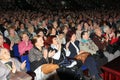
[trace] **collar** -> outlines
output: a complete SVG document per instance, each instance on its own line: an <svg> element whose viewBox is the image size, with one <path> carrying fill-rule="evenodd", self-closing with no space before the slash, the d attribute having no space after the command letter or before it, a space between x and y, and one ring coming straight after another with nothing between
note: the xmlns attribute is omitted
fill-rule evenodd
<svg viewBox="0 0 120 80"><path fill-rule="evenodd" d="M89 42L89 40L81 39L81 42L85 43Z"/></svg>

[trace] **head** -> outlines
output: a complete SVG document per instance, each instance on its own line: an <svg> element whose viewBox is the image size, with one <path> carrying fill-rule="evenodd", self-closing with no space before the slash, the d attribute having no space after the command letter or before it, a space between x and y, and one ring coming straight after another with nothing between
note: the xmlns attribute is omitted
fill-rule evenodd
<svg viewBox="0 0 120 80"><path fill-rule="evenodd" d="M56 36L54 34L53 36L49 36L47 39L47 42L49 45L54 44L56 44L54 45L58 44L58 40Z"/></svg>
<svg viewBox="0 0 120 80"><path fill-rule="evenodd" d="M61 30L64 32L65 35L68 31L68 26L66 25L64 25Z"/></svg>
<svg viewBox="0 0 120 80"><path fill-rule="evenodd" d="M50 34L55 35L56 35L56 30L53 26L50 30Z"/></svg>
<svg viewBox="0 0 120 80"><path fill-rule="evenodd" d="M109 26L104 26L104 31L106 34L110 34L111 32L111 30Z"/></svg>
<svg viewBox="0 0 120 80"><path fill-rule="evenodd" d="M25 42L29 41L29 37L27 33L25 32L24 31L21 35L21 37L22 41L26 41Z"/></svg>
<svg viewBox="0 0 120 80"><path fill-rule="evenodd" d="M65 33L60 31L58 35L59 39L63 39L64 35L64 34Z"/></svg>
<svg viewBox="0 0 120 80"><path fill-rule="evenodd" d="M37 47L37 46L42 47L44 46L44 41L42 36L38 35L34 36L34 38L32 40L32 44Z"/></svg>
<svg viewBox="0 0 120 80"><path fill-rule="evenodd" d="M25 29L25 26L22 22L20 25L20 29L23 30Z"/></svg>
<svg viewBox="0 0 120 80"><path fill-rule="evenodd" d="M58 26L58 25L57 21L55 21L52 23L54 28L57 28Z"/></svg>
<svg viewBox="0 0 120 80"><path fill-rule="evenodd" d="M76 35L75 31L68 31L68 33L66 35L66 40L67 42L72 41L74 42L76 39Z"/></svg>
<svg viewBox="0 0 120 80"><path fill-rule="evenodd" d="M89 39L89 35L88 31L83 31L81 34L81 39L89 40L87 39Z"/></svg>
<svg viewBox="0 0 120 80"><path fill-rule="evenodd" d="M36 34L41 36L44 37L44 34L43 29L38 29L36 32Z"/></svg>
<svg viewBox="0 0 120 80"><path fill-rule="evenodd" d="M33 33L34 31L34 29L32 25L29 25L28 30L29 33Z"/></svg>
<svg viewBox="0 0 120 80"><path fill-rule="evenodd" d="M77 25L77 30L81 30L80 31L82 30L82 25L80 24Z"/></svg>
<svg viewBox="0 0 120 80"><path fill-rule="evenodd" d="M102 35L102 30L100 28L96 28L94 31L97 36L101 37Z"/></svg>
<svg viewBox="0 0 120 80"><path fill-rule="evenodd" d="M16 27L12 26L8 28L8 31L10 35L14 35L15 33L15 28Z"/></svg>
<svg viewBox="0 0 120 80"><path fill-rule="evenodd" d="M4 48L0 48L0 60L8 61L11 57L10 58L10 53L8 49Z"/></svg>

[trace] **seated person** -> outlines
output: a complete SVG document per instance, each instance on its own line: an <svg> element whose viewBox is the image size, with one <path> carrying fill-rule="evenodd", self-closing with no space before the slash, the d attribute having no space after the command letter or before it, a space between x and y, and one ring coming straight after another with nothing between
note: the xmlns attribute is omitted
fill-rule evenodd
<svg viewBox="0 0 120 80"><path fill-rule="evenodd" d="M70 51L70 54L67 54L68 57L73 58L77 55L82 54L80 53L87 52L85 51L80 48L79 47L79 41L76 40L76 36L75 32L71 31L69 31L66 36L67 41L66 48L66 49ZM102 80L102 79L99 74L99 71L98 71L96 63L93 57L92 56L88 56L84 62L82 63L89 69L90 75L91 76L93 80Z"/></svg>
<svg viewBox="0 0 120 80"><path fill-rule="evenodd" d="M61 41L60 43L57 37L58 36L53 35L51 36L49 36L46 41L46 42L48 45L48 50L51 51L49 50L55 51L55 55L52 56L53 62L54 63L58 64L64 60L65 56L65 52L61 43Z"/></svg>
<svg viewBox="0 0 120 80"><path fill-rule="evenodd" d="M10 72L15 73L17 71L25 71L26 61L25 61L21 64L17 59L13 58L10 57L10 53L8 49L4 48L0 48L0 79L3 80L8 80L6 79L10 77L9 76Z"/></svg>
<svg viewBox="0 0 120 80"><path fill-rule="evenodd" d="M25 52L28 51L33 47L33 46L30 40L29 41L29 37L26 32L25 32L21 34L21 39L23 40L19 42L18 47L20 55L21 56L27 53Z"/></svg>
<svg viewBox="0 0 120 80"><path fill-rule="evenodd" d="M55 71L54 71L48 74L44 74L41 68L42 66L43 65L47 63L49 63L49 58L51 58L55 53L55 51L49 51L49 54L46 48L45 50L44 46L43 48L44 44L43 37L39 35L36 36L32 39L33 47L29 52L28 56L29 56L31 70L35 72L36 74L35 80L41 80L45 79L46 80L48 77L49 79L49 76L54 74L57 72ZM57 78L56 80L58 80Z"/></svg>
<svg viewBox="0 0 120 80"><path fill-rule="evenodd" d="M106 51L106 46L107 48L109 39L104 37L102 34L102 32L100 28L96 28L98 29L95 29L95 34L93 39L92 39L97 46L99 50L101 50L107 58L108 60L108 62L114 59L119 56L119 51L117 50L114 54L110 54L110 53Z"/></svg>

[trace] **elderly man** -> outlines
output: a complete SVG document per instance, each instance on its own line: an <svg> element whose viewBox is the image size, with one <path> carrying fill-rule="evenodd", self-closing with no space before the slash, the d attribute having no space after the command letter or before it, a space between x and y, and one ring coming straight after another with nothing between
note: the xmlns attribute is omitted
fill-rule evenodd
<svg viewBox="0 0 120 80"><path fill-rule="evenodd" d="M102 51L107 58L108 60L108 62L114 59L119 56L120 56L119 52L120 53L118 50L114 53L115 54L109 53L107 52L106 49L108 42L109 39L104 37L103 35L102 37L102 32L100 28L96 28L95 30L95 34L93 39L92 39L95 44L96 44L100 51Z"/></svg>

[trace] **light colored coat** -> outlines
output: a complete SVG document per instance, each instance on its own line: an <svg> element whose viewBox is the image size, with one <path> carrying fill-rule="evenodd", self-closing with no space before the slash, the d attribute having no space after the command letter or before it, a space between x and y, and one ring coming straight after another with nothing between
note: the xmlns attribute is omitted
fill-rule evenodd
<svg viewBox="0 0 120 80"><path fill-rule="evenodd" d="M96 52L98 49L98 48L92 40L87 41L89 42L82 42L81 40L79 46L81 51L82 50L88 52L92 54L96 54Z"/></svg>
<svg viewBox="0 0 120 80"><path fill-rule="evenodd" d="M11 71L4 63L3 64L1 60L0 62L0 80L7 80L7 77ZM10 61L13 61L16 67L17 71L21 71L20 67L21 65L21 64L17 59L13 58L11 58Z"/></svg>

